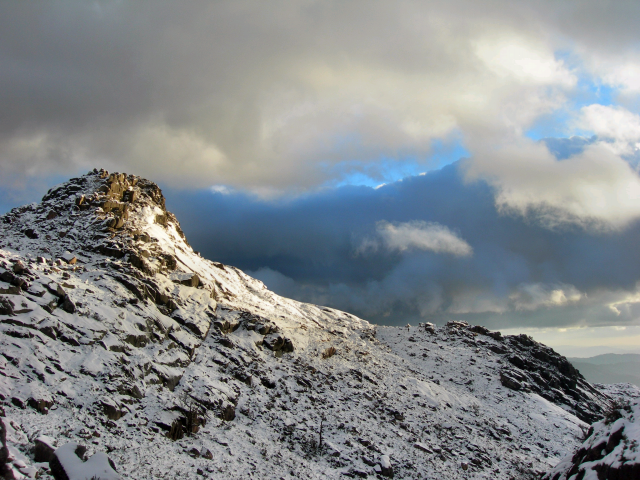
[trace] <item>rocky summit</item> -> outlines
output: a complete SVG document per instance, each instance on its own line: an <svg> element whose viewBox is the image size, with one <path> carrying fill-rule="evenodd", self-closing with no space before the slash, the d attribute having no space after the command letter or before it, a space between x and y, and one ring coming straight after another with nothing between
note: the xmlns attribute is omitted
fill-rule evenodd
<svg viewBox="0 0 640 480"><path fill-rule="evenodd" d="M58 479L176 478L265 479L385 478L420 479L536 479L558 465L548 478L575 478L587 458L603 462L599 447L624 422L629 453L638 449L632 443L637 407L622 410L618 419L603 424L596 436L587 424L600 420L625 394L589 384L564 357L524 335L508 336L462 322L401 327L375 326L348 313L282 298L234 267L204 259L190 247L174 215L167 211L161 190L154 183L132 175L96 170L51 189L40 202L12 210L0 218L0 477Z"/></svg>

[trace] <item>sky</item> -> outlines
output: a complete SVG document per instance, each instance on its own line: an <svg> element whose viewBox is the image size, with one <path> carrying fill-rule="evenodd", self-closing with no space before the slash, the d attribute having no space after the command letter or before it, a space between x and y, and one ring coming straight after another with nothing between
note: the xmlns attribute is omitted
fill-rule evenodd
<svg viewBox="0 0 640 480"><path fill-rule="evenodd" d="M163 186L169 209L176 213L192 245L208 258L239 266L282 295L343 309L377 323L397 325L463 320L510 332L525 332L558 348L640 350L640 174L640 3L629 1L317 1L84 1L0 2L0 213L39 199L50 186L97 167L144 176Z"/></svg>

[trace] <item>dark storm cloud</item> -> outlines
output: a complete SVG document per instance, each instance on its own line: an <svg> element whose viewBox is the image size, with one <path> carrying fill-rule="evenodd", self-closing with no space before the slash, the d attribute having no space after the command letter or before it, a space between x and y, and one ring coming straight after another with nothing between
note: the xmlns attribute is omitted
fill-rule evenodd
<svg viewBox="0 0 640 480"><path fill-rule="evenodd" d="M485 183L464 184L457 163L423 176L411 177L377 189L365 187L345 187L293 199L267 202L243 194L197 193L169 193L168 205L179 217L191 243L206 257L234 265L251 272L279 293L312 302L331 305L382 323L397 323L458 318L496 326L541 326L629 324L636 319L636 303L626 301L635 294L640 270L640 253L636 247L640 227L637 223L623 232L590 233L578 228L544 229L517 216L500 215L495 208L493 190ZM421 250L378 250L372 255L360 252L363 240L378 235L376 227L381 221L402 224L419 221L442 225L468 243L473 250L472 255L458 256Z"/></svg>

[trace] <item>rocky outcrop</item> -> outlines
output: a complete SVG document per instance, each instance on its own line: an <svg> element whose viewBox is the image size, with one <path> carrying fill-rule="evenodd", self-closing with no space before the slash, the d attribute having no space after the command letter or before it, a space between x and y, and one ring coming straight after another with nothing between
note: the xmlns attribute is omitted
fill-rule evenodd
<svg viewBox="0 0 640 480"><path fill-rule="evenodd" d="M592 425L589 429L585 440L575 453L562 460L553 470L544 476L544 480L561 480L591 478L602 480L636 480L640 478L640 404L638 400L631 402L618 400L613 402L608 410L604 419Z"/></svg>
<svg viewBox="0 0 640 480"><path fill-rule="evenodd" d="M585 380L578 370L563 356L526 335L502 336L500 332L492 332L483 326L472 326L464 322L448 322L446 328L459 335L473 335L476 344L482 345L501 357L504 365L500 374L500 380L503 386L514 391L533 392L552 402L564 405L572 410L575 415L582 420L589 423L601 418L609 399Z"/></svg>

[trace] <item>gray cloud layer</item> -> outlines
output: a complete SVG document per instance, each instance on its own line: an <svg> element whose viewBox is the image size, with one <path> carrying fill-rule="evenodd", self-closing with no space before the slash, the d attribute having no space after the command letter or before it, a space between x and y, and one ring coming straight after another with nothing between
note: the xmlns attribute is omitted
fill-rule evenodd
<svg viewBox="0 0 640 480"><path fill-rule="evenodd" d="M177 213L193 245L206 256L247 269L280 294L348 310L380 323L404 323L408 321L464 319L501 328L588 325L636 325L639 309L640 254L637 248L640 223L636 222L623 231L589 232L574 226L550 230L517 216L500 214L494 205L494 190L485 183L466 184L458 164L423 176L413 177L376 189L364 187L346 187L298 198L266 202L247 195L204 192L197 194L169 194L169 207ZM443 225L471 247L474 254L456 256L439 250L378 248L375 255L361 254L364 241L378 238L380 224L401 226Z"/></svg>
<svg viewBox="0 0 640 480"><path fill-rule="evenodd" d="M617 83L632 91L637 52L633 50L640 21L638 2L602 2L448 1L341 2L337 1L215 2L193 0L185 2L1 2L0 16L0 107L5 114L0 119L0 173L4 187L24 185L37 176L73 173L99 164L111 169L131 171L178 186L234 185L268 195L276 191L306 190L360 169L382 177L378 161L384 156L400 161L409 157L427 165L432 141L462 134L480 160L475 176L493 176L495 163L481 160L497 145L509 140L539 115L558 107L577 80L574 73L555 53L566 48L582 59L586 69L603 78L618 68ZM515 178L499 179L509 189ZM522 198L513 200L520 209Z"/></svg>

